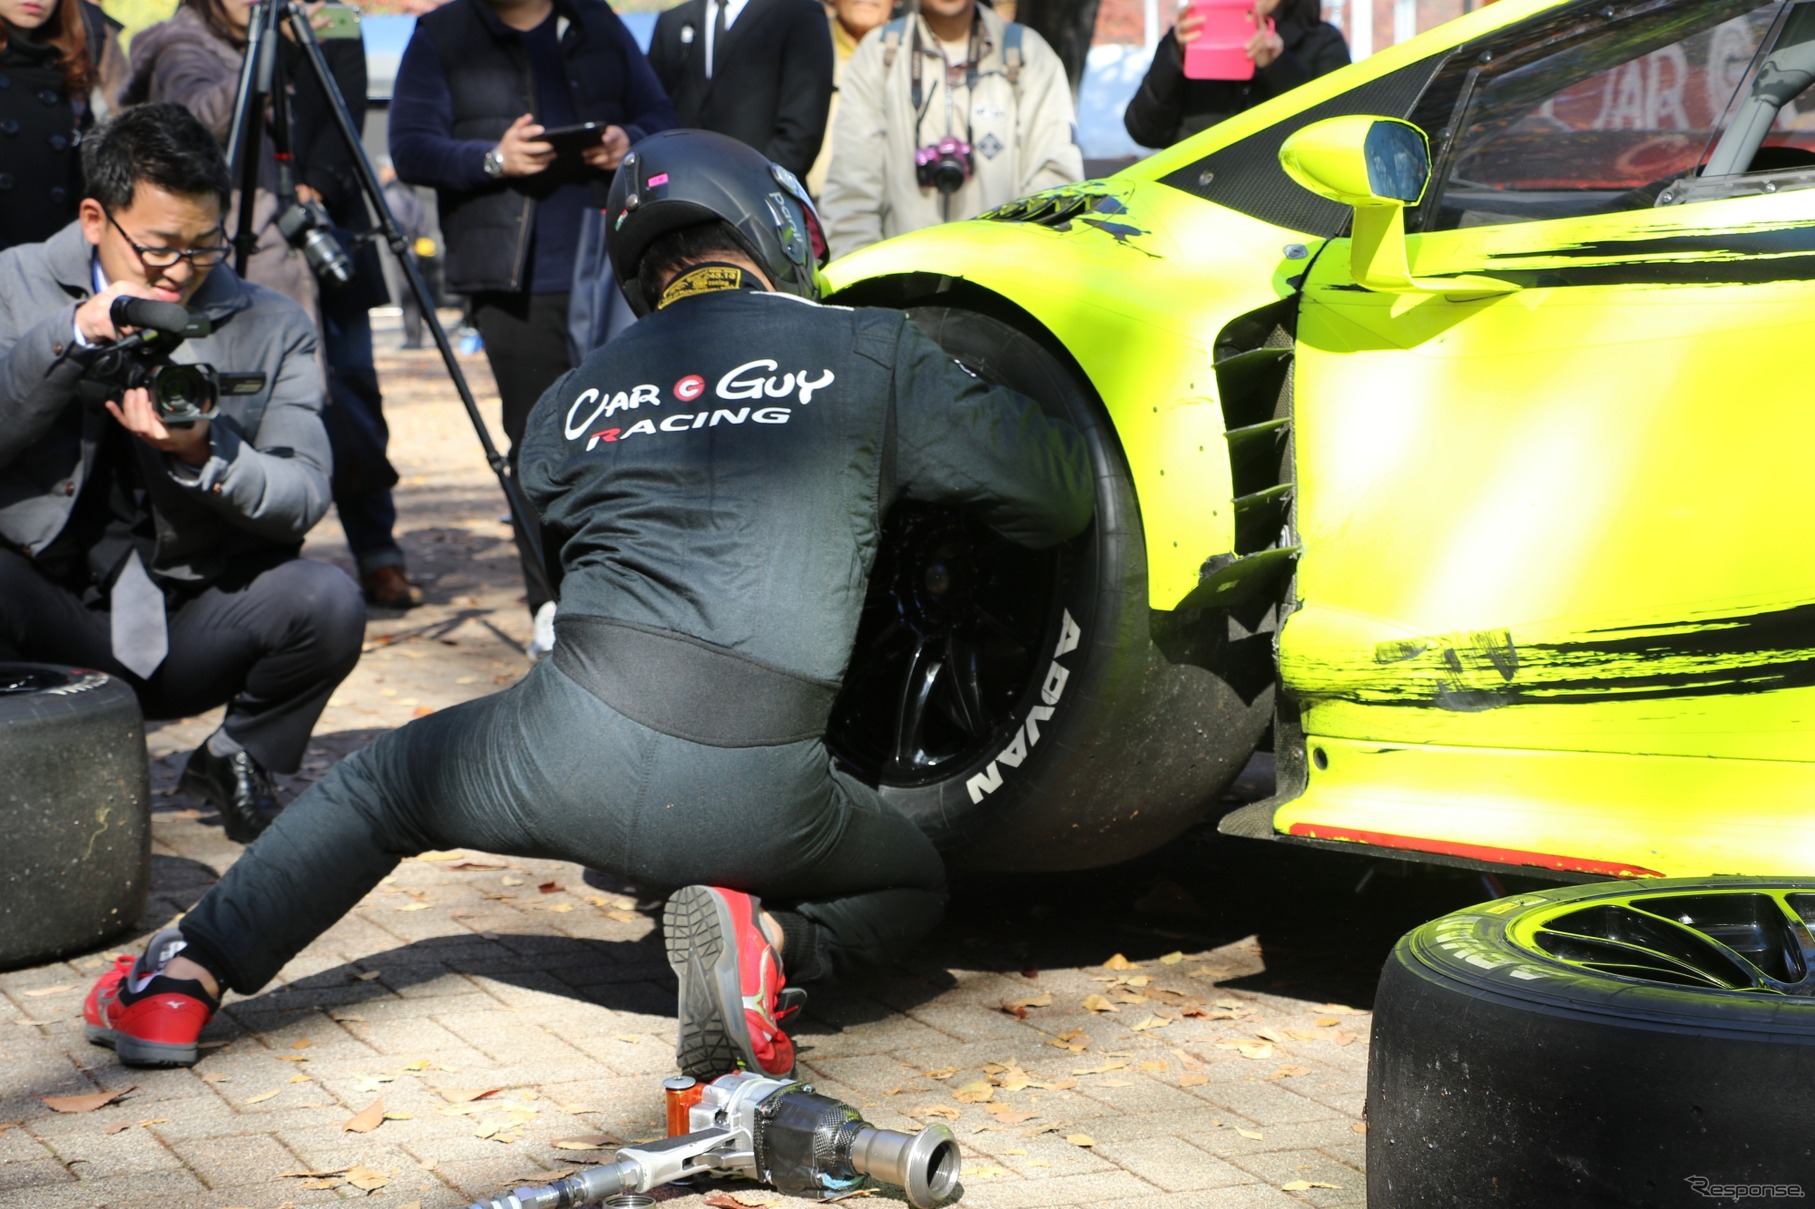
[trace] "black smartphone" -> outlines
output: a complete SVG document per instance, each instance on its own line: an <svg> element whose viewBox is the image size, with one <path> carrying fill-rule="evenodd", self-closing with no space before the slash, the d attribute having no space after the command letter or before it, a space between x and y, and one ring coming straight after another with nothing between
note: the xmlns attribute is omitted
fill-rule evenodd
<svg viewBox="0 0 1815 1209"><path fill-rule="evenodd" d="M546 129L534 140L552 144L558 156L578 156L585 148L601 144L604 133L611 123L597 121Z"/></svg>

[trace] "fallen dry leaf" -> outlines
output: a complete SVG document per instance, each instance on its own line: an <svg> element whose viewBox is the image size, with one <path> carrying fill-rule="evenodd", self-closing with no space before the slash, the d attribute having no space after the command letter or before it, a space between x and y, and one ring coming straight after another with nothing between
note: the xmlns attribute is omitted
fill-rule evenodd
<svg viewBox="0 0 1815 1209"><path fill-rule="evenodd" d="M203 1081L208 1084L213 1085L228 1081L231 1081L231 1077L222 1073L210 1071L211 1072L205 1072L200 1076Z"/></svg>
<svg viewBox="0 0 1815 1209"><path fill-rule="evenodd" d="M388 1173L382 1173L361 1165L356 1165L345 1171L347 1182L368 1193L384 1187L389 1183Z"/></svg>
<svg viewBox="0 0 1815 1209"><path fill-rule="evenodd" d="M977 1081L963 1086L952 1093L954 1099L961 1103L983 1103L992 1099L996 1088L987 1081Z"/></svg>
<svg viewBox="0 0 1815 1209"><path fill-rule="evenodd" d="M1092 1039L1080 1029L1071 1029L1049 1042L1050 1046L1069 1050L1075 1053L1081 1053L1091 1045Z"/></svg>
<svg viewBox="0 0 1815 1209"><path fill-rule="evenodd" d="M1340 1189L1341 1186L1326 1182L1307 1180L1294 1180L1281 1185L1282 1190L1291 1191L1302 1191L1314 1188L1333 1189Z"/></svg>
<svg viewBox="0 0 1815 1209"><path fill-rule="evenodd" d="M1173 951L1159 958L1160 963L1166 965L1173 965L1181 963L1184 959L1184 955L1179 951Z"/></svg>
<svg viewBox="0 0 1815 1209"><path fill-rule="evenodd" d="M1317 1027L1322 1028L1334 1027L1340 1023L1340 1018L1335 1016L1323 1016L1315 1019L1313 1024Z"/></svg>
<svg viewBox="0 0 1815 1209"><path fill-rule="evenodd" d="M468 860L448 866L451 871L495 871L507 868L504 864Z"/></svg>
<svg viewBox="0 0 1815 1209"><path fill-rule="evenodd" d="M384 1102L382 1097L341 1125L341 1130L361 1133L369 1133L378 1128L384 1119Z"/></svg>
<svg viewBox="0 0 1815 1209"><path fill-rule="evenodd" d="M759 1191L743 1191L734 1192L716 1192L708 1194L704 1199L705 1204L720 1209L762 1209L762 1207L780 1203L781 1198L776 1194Z"/></svg>
<svg viewBox="0 0 1815 1209"><path fill-rule="evenodd" d="M1253 1140L1264 1140L1263 1135L1260 1131L1246 1129L1237 1127L1237 1133L1241 1136Z"/></svg>
<svg viewBox="0 0 1815 1209"><path fill-rule="evenodd" d="M347 979L355 981L368 982L381 977L382 971L371 971L355 972L349 971L347 975Z"/></svg>
<svg viewBox="0 0 1815 1209"><path fill-rule="evenodd" d="M1242 1057L1252 1060L1265 1060L1273 1057L1276 1051L1272 1044L1260 1043L1240 1043L1237 1047Z"/></svg>
<svg viewBox="0 0 1815 1209"><path fill-rule="evenodd" d="M957 1073L957 1068L953 1067L936 1069L923 1072L925 1077L937 1080L943 1080L949 1078Z"/></svg>
<svg viewBox="0 0 1815 1209"><path fill-rule="evenodd" d="M1075 1075L1088 1075L1105 1073L1126 1068L1127 1062L1119 1060L1106 1062L1096 1067L1075 1069L1071 1073Z"/></svg>
<svg viewBox="0 0 1815 1209"><path fill-rule="evenodd" d="M1181 1075L1179 1082L1180 1088L1186 1088L1203 1085L1209 1083L1208 1076L1197 1072L1186 1072Z"/></svg>
<svg viewBox="0 0 1815 1209"><path fill-rule="evenodd" d="M1368 1133L1368 1126L1364 1123L1357 1122L1351 1125L1352 1131L1362 1135Z"/></svg>
<svg viewBox="0 0 1815 1209"><path fill-rule="evenodd" d="M1286 1065L1278 1068L1266 1077L1264 1081L1273 1081L1285 1078L1302 1076L1311 1073L1310 1068L1297 1065Z"/></svg>
<svg viewBox="0 0 1815 1209"><path fill-rule="evenodd" d="M282 1088L277 1088L269 1091L258 1094L242 1101L242 1105L250 1105L260 1103L271 1099L280 1094Z"/></svg>
<svg viewBox="0 0 1815 1209"><path fill-rule="evenodd" d="M1149 1016L1144 1020L1131 1026L1134 1031L1147 1031L1167 1027L1173 1023L1173 1019L1155 1014Z"/></svg>
<svg viewBox="0 0 1815 1209"><path fill-rule="evenodd" d="M503 1088L491 1088L490 1089L472 1090L437 1089L442 1096L450 1103L459 1104L485 1099L498 1094Z"/></svg>
<svg viewBox="0 0 1815 1209"><path fill-rule="evenodd" d="M1139 964L1129 961L1122 953L1117 953L1103 963L1103 968L1120 971L1132 970L1141 968Z"/></svg>
<svg viewBox="0 0 1815 1209"><path fill-rule="evenodd" d="M346 1181L337 1175L328 1177L304 1180L302 1187L311 1190L323 1190L336 1188Z"/></svg>
<svg viewBox="0 0 1815 1209"><path fill-rule="evenodd" d="M555 1149L574 1151L579 1150L599 1150L621 1147L623 1141L608 1134L594 1134L556 1141L552 1144Z"/></svg>
<svg viewBox="0 0 1815 1209"><path fill-rule="evenodd" d="M1081 1006L1086 1010L1097 1013L1112 1013L1119 1012L1119 1008L1100 994L1092 994L1083 1000Z"/></svg>
<svg viewBox="0 0 1815 1209"><path fill-rule="evenodd" d="M566 888L554 881L549 881L538 885L537 890L544 894L554 893L563 891Z"/></svg>
<svg viewBox="0 0 1815 1209"><path fill-rule="evenodd" d="M939 1117L951 1120L958 1120L962 1114L959 1109L946 1105L929 1105L915 1109L910 1115L921 1117Z"/></svg>
<svg viewBox="0 0 1815 1209"><path fill-rule="evenodd" d="M25 997L42 997L70 992L77 989L75 986L65 984L24 991Z"/></svg>
<svg viewBox="0 0 1815 1209"><path fill-rule="evenodd" d="M626 923L637 923L644 922L645 917L640 914L630 910L614 908L604 912L606 916L614 921Z"/></svg>
<svg viewBox="0 0 1815 1209"><path fill-rule="evenodd" d="M1035 1118L1039 1115L1036 1111L1017 1109L1005 1104L991 1105L989 1110L1000 1125L1015 1125Z"/></svg>
<svg viewBox="0 0 1815 1209"><path fill-rule="evenodd" d="M69 1114L90 1112L116 1101L137 1089L135 1085L116 1091L105 1091L80 1095L39 1097L46 1106L59 1113Z"/></svg>
<svg viewBox="0 0 1815 1209"><path fill-rule="evenodd" d="M428 909L429 904L421 901L412 901L397 906L393 909L402 912L418 911Z"/></svg>
<svg viewBox="0 0 1815 1209"><path fill-rule="evenodd" d="M1066 1135L1065 1141L1070 1144L1085 1148L1094 1147L1094 1139L1088 1135L1081 1133Z"/></svg>
<svg viewBox="0 0 1815 1209"><path fill-rule="evenodd" d="M339 1168L337 1169L309 1170L289 1171L278 1174L277 1178L324 1178L346 1174L347 1168Z"/></svg>

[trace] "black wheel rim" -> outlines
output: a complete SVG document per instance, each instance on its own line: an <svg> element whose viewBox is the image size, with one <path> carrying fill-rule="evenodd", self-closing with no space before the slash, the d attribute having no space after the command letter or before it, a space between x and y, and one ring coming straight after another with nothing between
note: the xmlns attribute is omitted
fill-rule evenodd
<svg viewBox="0 0 1815 1209"><path fill-rule="evenodd" d="M1508 930L1510 938L1522 947L1568 966L1635 981L1707 989L1815 997L1815 889L1753 887L1646 892L1600 898L1591 903L1564 904L1528 915Z"/></svg>
<svg viewBox="0 0 1815 1209"><path fill-rule="evenodd" d="M69 684L72 678L64 673L38 668L0 665L0 695L22 695L42 692Z"/></svg>
<svg viewBox="0 0 1815 1209"><path fill-rule="evenodd" d="M911 505L896 509L885 525L846 679L828 727L828 746L863 777L888 786L918 786L945 779L999 749L1020 726L1021 714L1044 673L1060 613L1061 552L1030 551L1000 537L971 515L949 509Z"/></svg>

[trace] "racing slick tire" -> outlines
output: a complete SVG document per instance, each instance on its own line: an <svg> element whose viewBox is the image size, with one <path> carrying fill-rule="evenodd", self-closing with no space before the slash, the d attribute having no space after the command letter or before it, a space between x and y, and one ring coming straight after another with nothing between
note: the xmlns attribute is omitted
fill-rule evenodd
<svg viewBox="0 0 1815 1209"><path fill-rule="evenodd" d="M45 664L0 662L0 820L4 820L6 856L0 863L0 969L35 964L105 944L132 928L145 908L149 884L150 840L149 772L142 717L135 695L126 683L100 672Z"/></svg>
<svg viewBox="0 0 1815 1209"><path fill-rule="evenodd" d="M1428 922L1402 938L1387 961L1376 997L1367 1091L1367 1203L1392 1206L1652 1207L1795 1202L1815 1190L1815 934L1815 880L1721 877L1584 884L1496 900Z"/></svg>
<svg viewBox="0 0 1815 1209"><path fill-rule="evenodd" d="M1094 470L1097 514L1088 531L1053 551L1023 551L960 511L902 505L889 516L849 671L827 734L834 756L923 828L957 866L1001 870L1064 870L1101 866L1152 850L1199 819L1250 757L1273 714L1270 634L1253 634L1217 610L1155 612L1148 607L1143 531L1131 476L1106 414L1083 380L1035 338L991 316L951 308L923 307L909 311L922 330L981 378L1021 390L1081 432Z"/></svg>

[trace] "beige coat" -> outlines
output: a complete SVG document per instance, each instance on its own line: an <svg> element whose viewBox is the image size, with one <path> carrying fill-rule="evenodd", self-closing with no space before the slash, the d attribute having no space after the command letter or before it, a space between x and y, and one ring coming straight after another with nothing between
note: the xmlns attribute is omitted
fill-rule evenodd
<svg viewBox="0 0 1815 1209"><path fill-rule="evenodd" d="M868 34L845 69L833 133L833 155L822 207L832 254L843 255L885 238L946 221L967 218L1031 192L1082 179L1083 169L1072 96L1061 61L1039 34L1024 29L1021 45L1023 62L1016 85L1009 84L1002 53L1005 23L990 7L979 5L985 44L973 93L961 72L951 86L940 46L919 16L924 108L918 127L911 102L912 24L887 65L885 26ZM966 140L968 127L974 168L972 177L949 198L916 182L914 152L949 133Z"/></svg>

